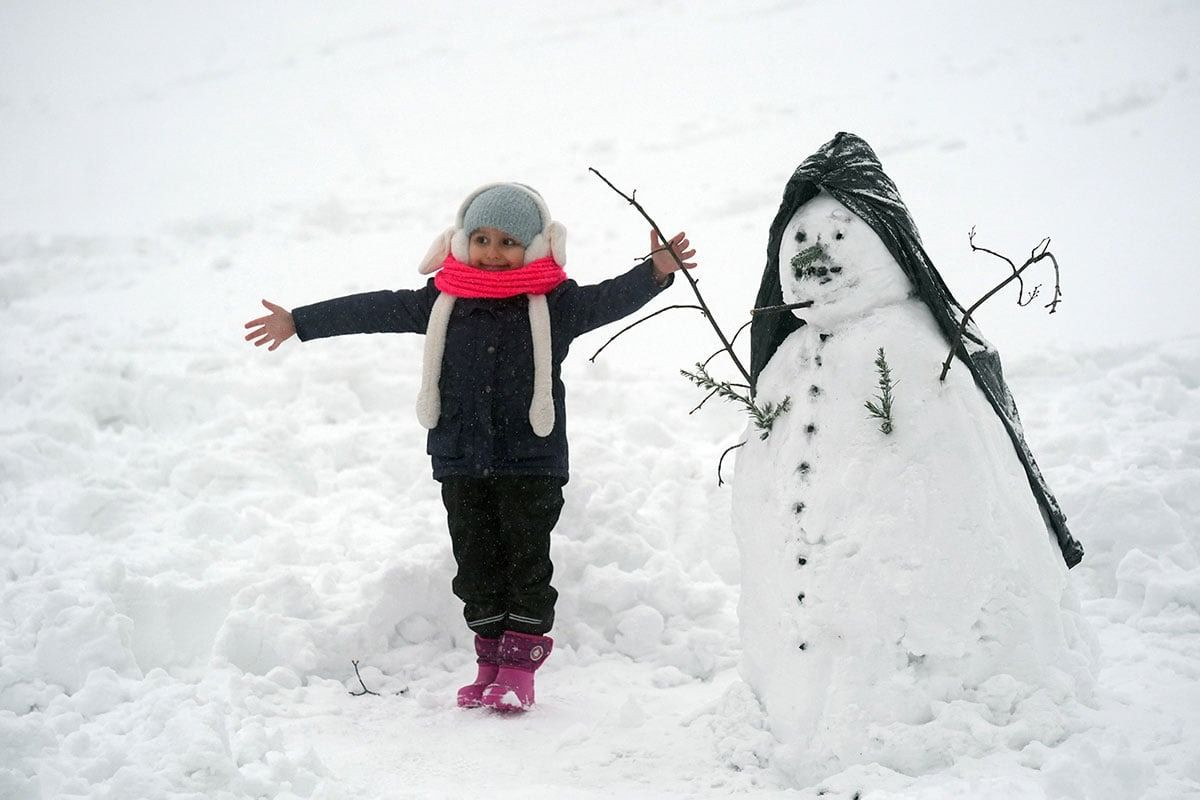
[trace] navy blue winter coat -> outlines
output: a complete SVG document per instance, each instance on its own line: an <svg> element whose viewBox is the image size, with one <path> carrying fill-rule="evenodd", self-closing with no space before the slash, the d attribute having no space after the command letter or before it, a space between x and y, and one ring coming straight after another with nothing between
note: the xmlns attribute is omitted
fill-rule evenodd
<svg viewBox="0 0 1200 800"><path fill-rule="evenodd" d="M427 451L432 457L433 477L508 475L550 475L569 478L565 391L559 372L573 338L635 312L673 282L673 274L662 288L654 281L652 263L648 259L621 276L583 287L569 279L547 294L552 344L552 390L556 424L547 438L535 435L528 419L533 390L533 351L526 295L501 300L460 298L455 302L448 327L440 379L441 412L439 422L428 434ZM423 288L357 294L299 307L292 311L298 336L302 341L346 334L425 332L433 305L439 293L431 278Z"/></svg>

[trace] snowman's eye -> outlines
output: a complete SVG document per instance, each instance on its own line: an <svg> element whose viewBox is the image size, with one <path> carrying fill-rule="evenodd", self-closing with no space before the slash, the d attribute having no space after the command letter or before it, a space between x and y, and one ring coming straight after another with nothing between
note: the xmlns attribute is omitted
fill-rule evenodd
<svg viewBox="0 0 1200 800"><path fill-rule="evenodd" d="M807 237L805 232L801 230L797 232L795 238L795 242L802 243L806 241Z"/></svg>
<svg viewBox="0 0 1200 800"><path fill-rule="evenodd" d="M838 231L835 236L835 239L840 240L844 238L844 234L842 231Z"/></svg>

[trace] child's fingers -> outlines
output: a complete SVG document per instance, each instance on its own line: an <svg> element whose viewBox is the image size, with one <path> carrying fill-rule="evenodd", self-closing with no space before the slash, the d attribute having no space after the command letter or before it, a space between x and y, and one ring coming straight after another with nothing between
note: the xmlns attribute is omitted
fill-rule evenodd
<svg viewBox="0 0 1200 800"><path fill-rule="evenodd" d="M287 310L265 299L262 299L263 306L274 312L280 312Z"/></svg>
<svg viewBox="0 0 1200 800"><path fill-rule="evenodd" d="M246 323L244 327L248 329L252 327L260 326L264 324L271 319L271 316L266 316L257 318Z"/></svg>
<svg viewBox="0 0 1200 800"><path fill-rule="evenodd" d="M265 332L261 329L252 331L244 337L246 341L250 341L262 335Z"/></svg>

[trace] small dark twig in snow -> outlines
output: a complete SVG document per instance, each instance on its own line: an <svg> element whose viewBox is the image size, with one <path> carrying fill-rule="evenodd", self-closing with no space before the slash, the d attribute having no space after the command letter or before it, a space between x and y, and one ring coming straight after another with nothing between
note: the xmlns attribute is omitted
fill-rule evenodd
<svg viewBox="0 0 1200 800"><path fill-rule="evenodd" d="M367 688L359 672L358 665L359 664L358 660L352 660L356 675L362 687L362 691L350 691L349 693L353 696L361 696L365 694L370 694L380 696L378 692L373 691Z"/></svg>
<svg viewBox="0 0 1200 800"><path fill-rule="evenodd" d="M727 454L733 450L743 446L747 443L744 441L727 448L722 454L718 463L718 485L719 487L723 485L723 481L721 472L723 461Z"/></svg>

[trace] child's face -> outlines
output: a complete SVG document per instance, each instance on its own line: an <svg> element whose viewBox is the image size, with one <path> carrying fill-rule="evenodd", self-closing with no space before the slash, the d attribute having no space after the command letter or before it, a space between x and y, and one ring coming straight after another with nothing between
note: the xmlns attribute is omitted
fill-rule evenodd
<svg viewBox="0 0 1200 800"><path fill-rule="evenodd" d="M521 267L524 263L525 247L505 231L492 227L481 227L472 232L469 238L469 255L468 262L470 266L486 270L509 270Z"/></svg>

